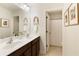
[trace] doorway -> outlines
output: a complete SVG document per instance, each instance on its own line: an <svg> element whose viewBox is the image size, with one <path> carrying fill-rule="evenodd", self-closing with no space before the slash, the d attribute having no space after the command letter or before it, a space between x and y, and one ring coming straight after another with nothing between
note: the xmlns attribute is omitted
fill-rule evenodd
<svg viewBox="0 0 79 59"><path fill-rule="evenodd" d="M62 11L61 10L57 11L59 10L55 11L50 11L46 12L46 52L50 52L49 51L51 47L56 47L56 51L58 47L62 47ZM51 52L53 50L52 48ZM60 48L60 50L61 50L61 49Z"/></svg>
<svg viewBox="0 0 79 59"><path fill-rule="evenodd" d="M13 21L13 34L16 36L20 35L19 34L19 16L14 16Z"/></svg>

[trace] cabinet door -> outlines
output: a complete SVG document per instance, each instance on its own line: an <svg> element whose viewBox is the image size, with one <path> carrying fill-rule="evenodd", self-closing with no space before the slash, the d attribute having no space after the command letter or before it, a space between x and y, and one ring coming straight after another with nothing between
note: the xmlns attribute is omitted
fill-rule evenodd
<svg viewBox="0 0 79 59"><path fill-rule="evenodd" d="M40 51L40 40L39 42L40 38L39 36L37 39L36 37L36 39L32 41L32 56L38 56Z"/></svg>
<svg viewBox="0 0 79 59"><path fill-rule="evenodd" d="M24 56L31 56L31 48L29 48L24 52Z"/></svg>
<svg viewBox="0 0 79 59"><path fill-rule="evenodd" d="M37 44L36 43L32 45L32 56L36 56L37 54Z"/></svg>
<svg viewBox="0 0 79 59"><path fill-rule="evenodd" d="M39 55L40 49L40 41L38 39L37 44L37 57Z"/></svg>
<svg viewBox="0 0 79 59"><path fill-rule="evenodd" d="M9 55L7 56L24 56L24 52L29 48L31 48L31 42L25 45L19 49L15 51Z"/></svg>
<svg viewBox="0 0 79 59"><path fill-rule="evenodd" d="M23 56L23 52L24 52L26 48L24 47L21 48L15 51L9 55L7 56Z"/></svg>

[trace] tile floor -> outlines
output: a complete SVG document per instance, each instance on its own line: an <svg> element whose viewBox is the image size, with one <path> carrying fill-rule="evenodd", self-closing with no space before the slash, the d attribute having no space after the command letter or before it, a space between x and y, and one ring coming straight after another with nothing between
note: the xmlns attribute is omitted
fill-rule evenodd
<svg viewBox="0 0 79 59"><path fill-rule="evenodd" d="M62 47L61 47L54 46L50 47L46 55L44 56L62 56Z"/></svg>

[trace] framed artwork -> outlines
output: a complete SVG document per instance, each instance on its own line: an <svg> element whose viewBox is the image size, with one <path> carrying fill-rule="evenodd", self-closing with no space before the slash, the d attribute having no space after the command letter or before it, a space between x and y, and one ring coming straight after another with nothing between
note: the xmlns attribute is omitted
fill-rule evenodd
<svg viewBox="0 0 79 59"><path fill-rule="evenodd" d="M75 25L79 24L78 19L78 14L77 5L78 4L74 3L70 5L69 10L69 24L71 25Z"/></svg>
<svg viewBox="0 0 79 59"><path fill-rule="evenodd" d="M69 15L68 8L64 14L64 25L67 26L69 25Z"/></svg>
<svg viewBox="0 0 79 59"><path fill-rule="evenodd" d="M39 19L36 15L33 20L34 25L35 24L39 24Z"/></svg>
<svg viewBox="0 0 79 59"><path fill-rule="evenodd" d="M0 27L8 27L8 19L4 19L0 18Z"/></svg>
<svg viewBox="0 0 79 59"><path fill-rule="evenodd" d="M34 25L34 29L35 33L38 33L39 27L39 19L36 15L33 20Z"/></svg>
<svg viewBox="0 0 79 59"><path fill-rule="evenodd" d="M2 21L2 27L8 27L8 20L4 19Z"/></svg>

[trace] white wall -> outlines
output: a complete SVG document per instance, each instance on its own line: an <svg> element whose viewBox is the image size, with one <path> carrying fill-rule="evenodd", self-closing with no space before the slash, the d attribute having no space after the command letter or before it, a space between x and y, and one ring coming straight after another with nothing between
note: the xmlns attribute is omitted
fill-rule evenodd
<svg viewBox="0 0 79 59"><path fill-rule="evenodd" d="M11 11L7 9L0 6L0 18L8 19L9 23L9 26L7 27L0 27L0 38L4 38L12 35L13 27L12 26L13 22L12 24L13 20L12 22L13 18Z"/></svg>
<svg viewBox="0 0 79 59"><path fill-rule="evenodd" d="M77 55L79 56L79 25L70 26L66 27L64 27L64 20L62 20L63 28L62 27L63 31L63 54L66 55L71 55L69 56L74 55L74 56ZM64 8L63 14L64 12L67 8L69 5L70 4L66 4L65 3ZM64 16L63 15L63 17L64 17Z"/></svg>

